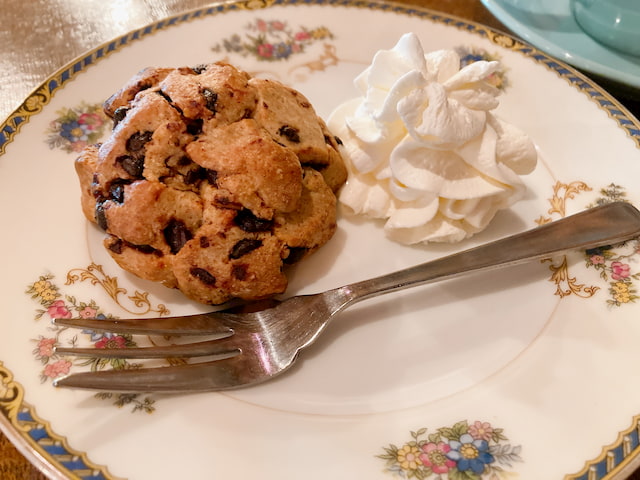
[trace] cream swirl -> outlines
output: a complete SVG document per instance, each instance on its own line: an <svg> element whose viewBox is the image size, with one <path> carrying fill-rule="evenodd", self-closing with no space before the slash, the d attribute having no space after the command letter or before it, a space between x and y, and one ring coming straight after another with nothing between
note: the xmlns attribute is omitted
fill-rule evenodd
<svg viewBox="0 0 640 480"><path fill-rule="evenodd" d="M519 176L533 172L537 162L536 150L529 137L517 128L501 120L492 112L498 105L499 90L487 80L498 68L498 61L477 61L461 68L459 55L454 50L442 50L425 54L416 34L404 34L393 49L376 52L372 64L353 81L361 96L341 104L331 115L328 127L343 140L350 176L340 195L340 201L358 214L386 219L385 232L394 240L408 244L431 241L448 242L460 241L484 229L500 209L506 208L522 197L525 187Z"/></svg>

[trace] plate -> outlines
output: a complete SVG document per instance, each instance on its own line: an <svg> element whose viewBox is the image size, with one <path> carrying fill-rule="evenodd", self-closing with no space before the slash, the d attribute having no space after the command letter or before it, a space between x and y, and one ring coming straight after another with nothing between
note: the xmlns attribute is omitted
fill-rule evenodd
<svg viewBox="0 0 640 480"><path fill-rule="evenodd" d="M624 54L598 43L582 31L573 17L568 0L482 0L483 4L505 25L527 42L532 44L546 53L583 70L593 73L634 88L640 88L640 57Z"/></svg>
<svg viewBox="0 0 640 480"><path fill-rule="evenodd" d="M291 272L290 295L317 291L406 267L577 212L590 205L615 200L639 201L640 124L625 115L613 98L571 68L506 35L439 13L394 4L293 0L267 4L227 3L184 13L127 34L92 51L53 75L2 126L0 170L3 315L0 320L0 426L22 451L53 478L129 479L294 478L388 478L553 479L622 478L639 463L637 368L640 357L638 242L457 279L370 300L344 312L288 374L260 386L221 393L170 396L122 395L55 389L51 379L68 371L110 367L89 359L88 364L54 353L53 344L119 344L129 339L52 328L51 315L152 316L162 311L177 315L207 310L171 291L121 272L100 247L100 233L82 218L73 163L81 147L107 136L109 126L100 112L100 103L143 66L151 65L180 66L225 59L252 73L287 82L306 95L325 119L338 104L356 95L352 82L378 49L391 48L404 32L416 31L426 49L457 48L465 62L487 57L502 62L495 83L503 90L498 115L529 133L541 154L538 168L525 178L529 195L511 209L500 213L486 231L461 244L406 247L386 240L378 223L340 213L339 228L331 242Z"/></svg>

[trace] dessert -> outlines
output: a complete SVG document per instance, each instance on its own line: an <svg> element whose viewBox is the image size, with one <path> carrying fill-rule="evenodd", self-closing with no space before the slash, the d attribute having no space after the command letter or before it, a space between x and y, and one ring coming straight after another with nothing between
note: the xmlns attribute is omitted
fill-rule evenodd
<svg viewBox="0 0 640 480"><path fill-rule="evenodd" d="M417 36L409 32L391 50L378 51L371 64L354 81L360 96L342 104L333 112L328 122L330 129L342 139L349 175L347 183L341 191L339 199L355 213L386 220L385 231L390 238L405 244L425 242L453 242L465 239L485 228L499 210L508 207L524 195L525 187L519 176L533 172L537 162L537 154L533 143L522 131L498 118L493 111L498 105L499 90L487 81L498 67L498 62L478 61L461 68L459 55L454 50L443 50L425 54Z"/></svg>
<svg viewBox="0 0 640 480"><path fill-rule="evenodd" d="M234 298L261 299L284 291L288 283L283 267L311 254L330 239L336 228L336 192L347 178L336 140L302 94L275 81L253 78L229 64L216 63L190 68L147 68L135 76L105 103L104 110L115 121L112 135L101 145L88 146L75 163L80 184L83 215L106 231L104 244L112 258L124 269L146 279L180 289L185 295L202 303L219 304Z"/></svg>

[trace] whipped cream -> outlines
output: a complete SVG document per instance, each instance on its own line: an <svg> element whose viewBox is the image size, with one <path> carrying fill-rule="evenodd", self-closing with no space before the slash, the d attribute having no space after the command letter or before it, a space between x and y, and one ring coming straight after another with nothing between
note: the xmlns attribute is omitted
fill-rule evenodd
<svg viewBox="0 0 640 480"><path fill-rule="evenodd" d="M356 213L386 220L385 231L391 239L408 244L423 242L453 242L465 239L485 228L499 210L510 206L524 195L525 187L519 176L533 172L537 162L536 148L526 134L491 113L498 105L499 90L487 80L499 67L498 61L478 61L461 68L459 55L454 50L441 50L425 54L417 35L410 33L404 35L392 49L377 52L371 64L353 82L361 95L340 105L331 115L328 123L331 130L342 139L350 177L340 193L340 201Z"/></svg>

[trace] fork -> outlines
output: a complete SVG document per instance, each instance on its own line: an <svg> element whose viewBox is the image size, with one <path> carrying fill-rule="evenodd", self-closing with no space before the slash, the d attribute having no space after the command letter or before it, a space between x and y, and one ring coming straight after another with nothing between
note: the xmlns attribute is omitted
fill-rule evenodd
<svg viewBox="0 0 640 480"><path fill-rule="evenodd" d="M315 341L333 317L353 303L376 296L439 280L452 278L470 272L546 258L575 249L587 249L618 244L640 236L640 212L629 203L615 202L587 210L493 242L389 274L332 289L322 293L292 297L273 307L247 313L235 313L228 310L188 316L147 319L53 319L54 325L120 333L154 335L208 335L208 340L175 345L114 349L78 348L55 348L58 354L114 358L153 358L204 357L198 361L175 366L111 370L77 373L56 379L55 386L126 392L156 392L169 393L214 391L254 385L272 378L284 372L294 363L300 351Z"/></svg>

